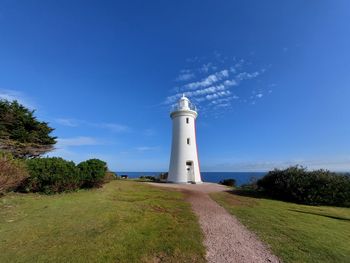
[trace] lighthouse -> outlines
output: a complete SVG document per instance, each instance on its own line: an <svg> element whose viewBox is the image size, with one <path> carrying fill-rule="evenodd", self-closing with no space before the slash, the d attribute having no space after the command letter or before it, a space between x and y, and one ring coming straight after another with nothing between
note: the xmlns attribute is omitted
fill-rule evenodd
<svg viewBox="0 0 350 263"><path fill-rule="evenodd" d="M194 105L190 102L188 98L183 95L173 109L170 115L172 122L172 144L170 162L167 182L176 183L202 183L199 164L196 139L196 129L195 122L198 115L197 111Z"/></svg>

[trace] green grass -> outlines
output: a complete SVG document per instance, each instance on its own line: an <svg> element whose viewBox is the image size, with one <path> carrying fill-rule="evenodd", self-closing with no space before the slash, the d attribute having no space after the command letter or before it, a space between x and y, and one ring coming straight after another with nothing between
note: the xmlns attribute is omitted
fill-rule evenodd
<svg viewBox="0 0 350 263"><path fill-rule="evenodd" d="M91 190L82 190L78 192L47 196L36 194L10 194L0 199L0 262L129 262L205 262L204 256L205 250L202 244L202 235L196 218L188 204L181 193L154 187L141 183L117 180L110 183L99 189Z"/></svg>
<svg viewBox="0 0 350 263"><path fill-rule="evenodd" d="M269 244L274 253L278 256L285 262L350 262L350 208L344 208L320 206L308 206L261 198L256 198L238 195L226 192L211 194L212 198L234 215L245 225L259 236L265 243Z"/></svg>

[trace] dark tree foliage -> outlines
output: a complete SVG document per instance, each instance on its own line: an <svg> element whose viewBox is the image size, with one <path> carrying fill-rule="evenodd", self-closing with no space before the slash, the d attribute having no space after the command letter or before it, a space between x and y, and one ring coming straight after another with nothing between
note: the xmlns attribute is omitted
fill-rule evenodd
<svg viewBox="0 0 350 263"><path fill-rule="evenodd" d="M300 203L315 205L327 205L350 206L350 175L338 174L325 170L306 171L306 168L298 166L294 166L283 170L276 169L271 171L257 182L259 188L262 189L271 196L280 199Z"/></svg>
<svg viewBox="0 0 350 263"><path fill-rule="evenodd" d="M85 188L99 187L103 184L104 180L107 170L107 165L105 162L98 159L91 159L86 161L85 161L78 164L77 167L79 170L82 182L82 187Z"/></svg>
<svg viewBox="0 0 350 263"><path fill-rule="evenodd" d="M34 111L31 111L16 101L0 100L0 150L12 153L14 157L21 158L28 158L37 157L54 149L54 145L56 142L56 138L50 135L54 128L49 127L47 122L39 122L34 115Z"/></svg>

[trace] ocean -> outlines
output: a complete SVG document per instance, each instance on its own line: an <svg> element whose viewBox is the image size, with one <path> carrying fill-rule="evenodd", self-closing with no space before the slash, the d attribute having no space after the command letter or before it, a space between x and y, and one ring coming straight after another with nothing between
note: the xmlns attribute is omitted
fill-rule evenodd
<svg viewBox="0 0 350 263"><path fill-rule="evenodd" d="M262 177L267 173L265 172L201 172L202 181L205 182L210 182L217 183L222 180L231 178L235 179L238 186L244 184L248 183L252 180L254 179L258 179ZM116 172L119 176L122 175L128 175L129 178L137 178L141 176L156 176L160 174L162 172Z"/></svg>

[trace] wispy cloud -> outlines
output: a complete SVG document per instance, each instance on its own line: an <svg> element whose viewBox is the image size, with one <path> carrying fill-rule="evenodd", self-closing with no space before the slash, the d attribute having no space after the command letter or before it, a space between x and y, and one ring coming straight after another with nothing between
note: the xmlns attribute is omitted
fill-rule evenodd
<svg viewBox="0 0 350 263"><path fill-rule="evenodd" d="M153 136L157 133L156 132L154 129L150 128L145 130L144 131L144 135L147 136Z"/></svg>
<svg viewBox="0 0 350 263"><path fill-rule="evenodd" d="M55 118L55 122L63 126L74 127L80 126L79 125L79 121L78 121L74 119L61 118L57 118L56 120Z"/></svg>
<svg viewBox="0 0 350 263"><path fill-rule="evenodd" d="M0 89L0 99L11 101L13 101L15 100L27 107L31 109L35 109L36 107L32 100L27 96L23 93L17 90L7 89Z"/></svg>
<svg viewBox="0 0 350 263"><path fill-rule="evenodd" d="M185 81L185 83L171 90L171 94L165 98L162 105L173 105L184 94L192 100L202 112L212 112L209 108L220 110L232 108L232 104L234 101L243 103L247 102L251 103L257 99L261 99L268 92L264 92L259 88L259 93L255 92L253 96L249 97L249 92L243 91L241 96L237 94L243 89L239 87L245 82L248 82L258 78L267 70L263 68L254 71L251 61L250 63L243 59L234 58L230 59L215 51L214 60L204 63L202 58L195 58L191 63L200 63L200 64L189 69L183 70L179 73L186 74L195 74L195 76L191 76L191 82Z"/></svg>
<svg viewBox="0 0 350 263"><path fill-rule="evenodd" d="M236 75L236 79L240 81L252 79L258 77L261 73L258 71L256 71L251 73L247 72L242 72Z"/></svg>
<svg viewBox="0 0 350 263"><path fill-rule="evenodd" d="M183 70L181 70L179 75L177 76L176 81L187 81L194 78L195 76L195 75L191 70L185 69Z"/></svg>
<svg viewBox="0 0 350 263"><path fill-rule="evenodd" d="M307 167L309 170L322 169L328 169L334 171L350 171L350 158L342 156L335 156L332 158L328 158L310 159L306 158L304 159L280 160L258 160L254 161L234 160L227 160L224 162L218 162L212 165L204 166L201 168L206 171L223 171L221 172L230 171L238 171L255 172L268 171L276 168L280 169L284 169L291 166L300 165Z"/></svg>
<svg viewBox="0 0 350 263"><path fill-rule="evenodd" d="M226 69L220 71L210 75L200 81L189 83L185 85L185 88L192 89L194 89L202 87L207 87L223 79L223 78L227 78L229 75L229 71Z"/></svg>
<svg viewBox="0 0 350 263"><path fill-rule="evenodd" d="M113 132L127 132L131 130L129 126L119 124L111 123L106 123L96 124L95 122L94 126L99 127L105 128L108 129Z"/></svg>
<svg viewBox="0 0 350 263"><path fill-rule="evenodd" d="M62 148L72 146L81 146L94 145L98 145L103 144L96 139L97 138L82 136L77 136L79 137L63 138L58 138L57 141L57 148Z"/></svg>
<svg viewBox="0 0 350 263"><path fill-rule="evenodd" d="M57 118L56 117L55 122L63 126L71 127L86 126L110 130L112 132L128 132L132 129L129 126L115 123L104 123L92 122L84 120L80 120L71 118Z"/></svg>
<svg viewBox="0 0 350 263"><path fill-rule="evenodd" d="M157 146L139 146L141 147L136 147L136 150L140 152L151 151L159 149L159 147Z"/></svg>

